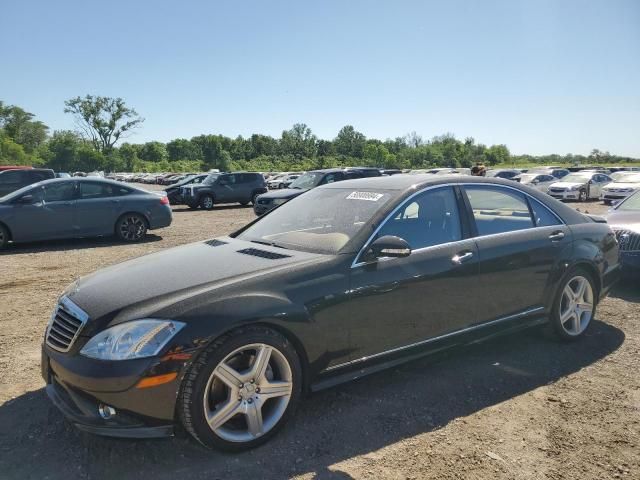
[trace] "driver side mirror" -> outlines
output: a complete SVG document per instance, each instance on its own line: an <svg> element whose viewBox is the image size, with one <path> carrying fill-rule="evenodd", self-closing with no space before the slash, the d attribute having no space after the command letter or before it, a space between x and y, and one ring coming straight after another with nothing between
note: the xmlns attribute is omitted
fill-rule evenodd
<svg viewBox="0 0 640 480"><path fill-rule="evenodd" d="M376 239L369 247L368 257L373 258L380 258L384 257L399 258L406 257L411 254L411 249L409 244L403 239L399 237L391 235L386 235Z"/></svg>

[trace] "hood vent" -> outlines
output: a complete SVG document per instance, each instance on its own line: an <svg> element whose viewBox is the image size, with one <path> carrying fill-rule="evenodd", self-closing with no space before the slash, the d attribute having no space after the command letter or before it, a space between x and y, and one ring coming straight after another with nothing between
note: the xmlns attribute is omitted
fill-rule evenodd
<svg viewBox="0 0 640 480"><path fill-rule="evenodd" d="M213 239L202 242L212 247L215 247L228 244L228 242L223 241L215 239Z"/></svg>
<svg viewBox="0 0 640 480"><path fill-rule="evenodd" d="M236 252L240 253L273 260L287 258L291 257L289 255L280 254L273 252L267 251L254 248L248 248L240 250Z"/></svg>

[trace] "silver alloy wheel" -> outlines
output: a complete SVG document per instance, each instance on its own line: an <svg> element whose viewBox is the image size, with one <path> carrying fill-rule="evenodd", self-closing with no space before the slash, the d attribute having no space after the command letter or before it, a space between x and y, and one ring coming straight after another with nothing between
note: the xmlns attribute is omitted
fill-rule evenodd
<svg viewBox="0 0 640 480"><path fill-rule="evenodd" d="M594 302L593 290L589 281L584 276L578 275L568 281L563 291L559 307L559 313L560 323L564 331L569 335L576 336L582 333L588 326L592 318Z"/></svg>
<svg viewBox="0 0 640 480"><path fill-rule="evenodd" d="M587 192L585 190L581 190L579 193L579 200L583 202L587 200Z"/></svg>
<svg viewBox="0 0 640 480"><path fill-rule="evenodd" d="M286 358L278 349L266 344L258 343L240 347L229 354L215 367L207 383L203 397L205 418L213 432L223 439L232 442L247 442L264 435L274 427L285 413L291 397L293 384L292 370Z"/></svg>
<svg viewBox="0 0 640 480"><path fill-rule="evenodd" d="M139 240L144 235L145 227L144 220L136 215L125 216L127 217L120 223L120 234L125 240L130 241Z"/></svg>
<svg viewBox="0 0 640 480"><path fill-rule="evenodd" d="M205 196L202 200L202 206L206 209L212 209L214 204L213 198L209 196Z"/></svg>

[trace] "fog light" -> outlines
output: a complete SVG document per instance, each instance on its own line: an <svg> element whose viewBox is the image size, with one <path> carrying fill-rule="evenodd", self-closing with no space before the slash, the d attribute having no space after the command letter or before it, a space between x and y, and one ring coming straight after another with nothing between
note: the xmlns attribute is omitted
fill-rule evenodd
<svg viewBox="0 0 640 480"><path fill-rule="evenodd" d="M103 404L99 404L98 408L98 412L101 417L106 420L110 419L111 418L116 415L116 411L113 407Z"/></svg>

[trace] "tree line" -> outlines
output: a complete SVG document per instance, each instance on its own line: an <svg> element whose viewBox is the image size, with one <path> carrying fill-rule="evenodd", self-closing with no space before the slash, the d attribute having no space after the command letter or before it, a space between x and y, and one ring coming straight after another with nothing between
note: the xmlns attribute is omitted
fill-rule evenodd
<svg viewBox="0 0 640 480"><path fill-rule="evenodd" d="M305 123L299 123L284 131L279 138L261 134L231 138L223 135L205 134L189 138L178 138L166 143L155 141L137 144L125 141L145 120L133 109L128 107L122 99L87 95L66 100L64 111L73 116L76 131L62 130L53 132L32 114L17 106L0 102L0 165L30 165L48 167L58 171L120 171L133 172L204 171L214 168L222 170L283 171L307 170L340 166L372 166L386 168L470 167L476 164L513 166L535 164L597 164L637 162L634 158L617 156L594 149L589 156L575 155L513 156L506 145L485 145L470 138L461 140L448 133L425 140L415 132L397 138L381 140L367 137L350 125L343 126L332 140L319 139Z"/></svg>

